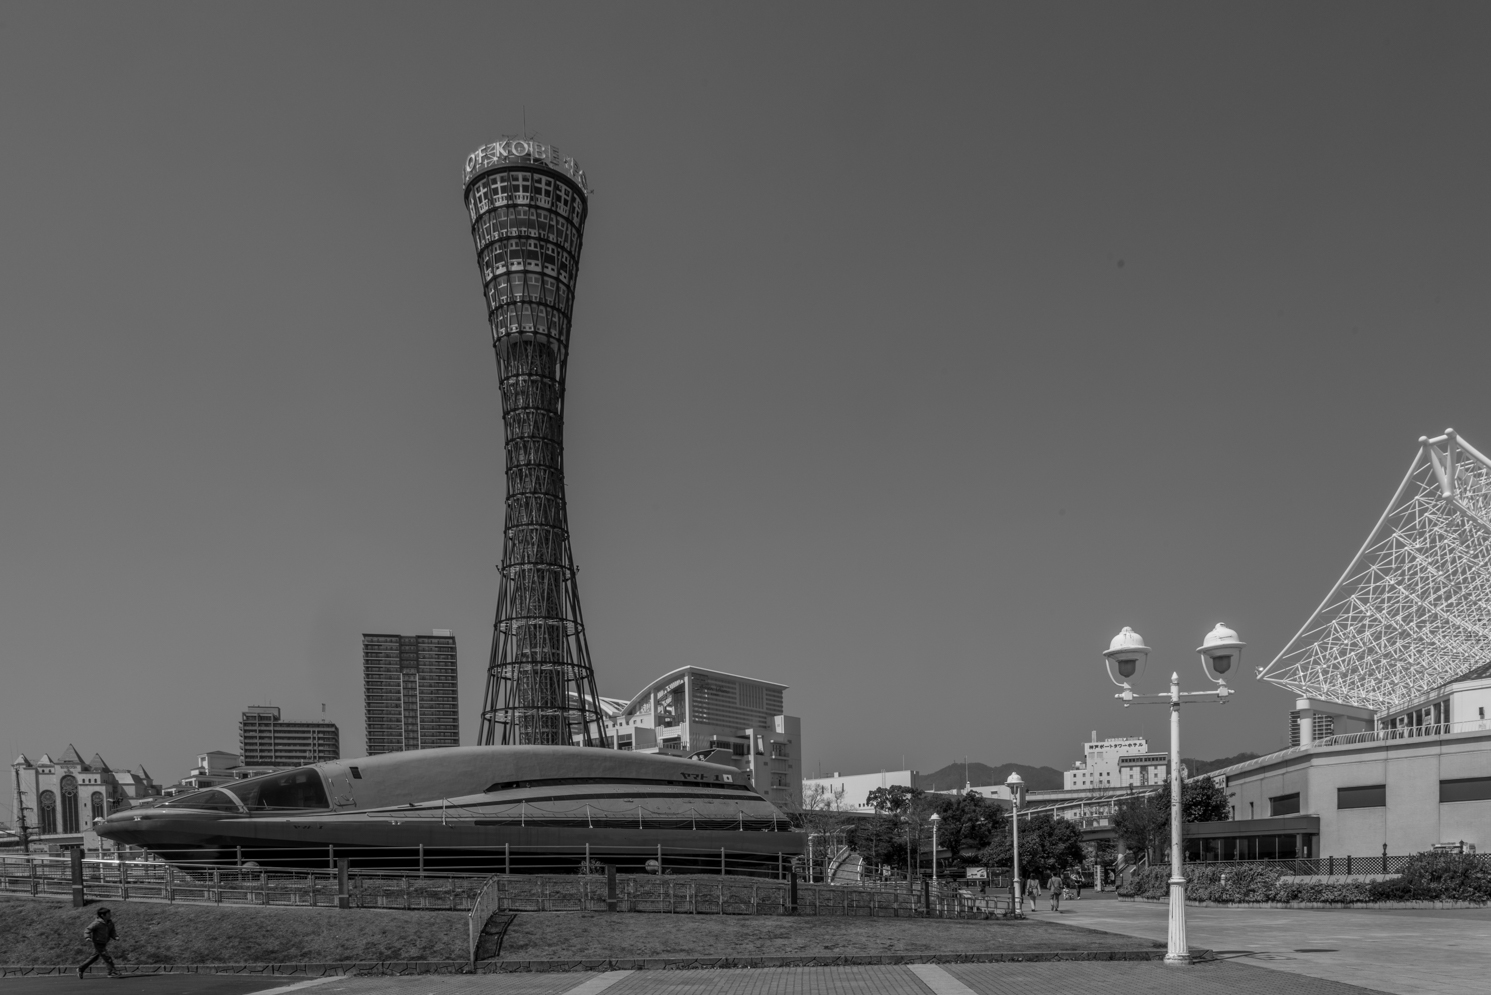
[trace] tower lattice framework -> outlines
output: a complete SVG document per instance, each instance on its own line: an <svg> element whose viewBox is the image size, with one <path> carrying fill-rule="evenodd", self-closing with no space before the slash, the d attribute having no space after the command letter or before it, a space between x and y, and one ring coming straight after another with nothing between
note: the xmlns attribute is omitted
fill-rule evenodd
<svg viewBox="0 0 1491 995"><path fill-rule="evenodd" d="M551 146L525 139L503 141L482 147L465 160L464 193L483 284L499 374L505 436L506 494L503 551L493 639L479 735L481 744L607 745L580 605L569 533L563 470L563 407L575 284L588 204L588 189L583 170Z"/></svg>
<svg viewBox="0 0 1491 995"><path fill-rule="evenodd" d="M1297 635L1259 675L1300 695L1381 710L1423 695L1491 659L1491 461L1449 429L1443 436L1421 439L1418 453L1380 520L1337 584Z"/></svg>

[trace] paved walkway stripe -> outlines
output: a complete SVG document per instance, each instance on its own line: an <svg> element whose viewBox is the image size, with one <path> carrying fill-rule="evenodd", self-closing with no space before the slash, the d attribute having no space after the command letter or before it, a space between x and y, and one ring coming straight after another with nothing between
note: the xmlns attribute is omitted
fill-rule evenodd
<svg viewBox="0 0 1491 995"><path fill-rule="evenodd" d="M636 972L629 970L622 970L618 971L611 971L592 977L566 992L565 995L596 995Z"/></svg>
<svg viewBox="0 0 1491 995"><path fill-rule="evenodd" d="M909 970L932 991L933 995L977 995L972 990L939 966L930 964L913 964L908 966Z"/></svg>
<svg viewBox="0 0 1491 995"><path fill-rule="evenodd" d="M255 995L282 995L286 993L297 992L315 987L336 980L345 980L340 976L333 975L314 979L306 980L275 988L260 991Z"/></svg>

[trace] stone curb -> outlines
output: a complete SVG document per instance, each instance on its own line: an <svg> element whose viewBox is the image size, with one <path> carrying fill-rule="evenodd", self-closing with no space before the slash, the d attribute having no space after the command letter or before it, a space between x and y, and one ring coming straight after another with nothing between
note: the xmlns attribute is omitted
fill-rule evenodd
<svg viewBox="0 0 1491 995"><path fill-rule="evenodd" d="M1418 909L1486 909L1491 906L1484 902L1450 901L1407 901L1326 903L1322 902L1219 902L1187 900L1185 904L1189 907L1218 908L1305 909L1413 910ZM1156 899L1133 896L1118 896L1118 901L1160 905L1168 905L1168 899Z"/></svg>
<svg viewBox="0 0 1491 995"><path fill-rule="evenodd" d="M1164 949L1136 949L1128 950L1024 951L969 953L705 957L699 958L622 958L562 960L501 960L482 963L474 972L466 961L352 962L284 964L119 965L125 975L188 974L233 974L275 976L381 975L605 972L617 970L689 970L929 964L1078 961L1159 961L1164 959ZM75 965L0 965L0 977L66 975L76 970ZM1215 960L1210 949L1196 952L1197 961Z"/></svg>

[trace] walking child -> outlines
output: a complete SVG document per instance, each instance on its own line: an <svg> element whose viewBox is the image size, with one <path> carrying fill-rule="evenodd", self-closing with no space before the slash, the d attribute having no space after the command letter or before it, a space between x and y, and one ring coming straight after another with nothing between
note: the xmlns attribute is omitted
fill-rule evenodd
<svg viewBox="0 0 1491 995"><path fill-rule="evenodd" d="M84 938L92 943L95 951L94 955L82 964L77 970L78 977L82 978L88 969L101 958L107 964L109 977L122 977L116 968L114 961L107 950L107 944L118 936L110 909L105 907L98 910L97 917L84 929Z"/></svg>

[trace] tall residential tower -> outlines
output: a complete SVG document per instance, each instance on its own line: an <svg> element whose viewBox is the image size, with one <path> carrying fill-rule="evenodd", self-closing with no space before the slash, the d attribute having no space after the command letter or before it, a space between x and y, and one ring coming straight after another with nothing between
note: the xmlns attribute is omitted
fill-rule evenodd
<svg viewBox="0 0 1491 995"><path fill-rule="evenodd" d="M506 500L501 572L479 742L485 744L608 745L584 630L568 528L563 469L563 410L572 308L588 200L586 176L576 163L543 143L518 138L483 146L465 160L463 186L498 366L505 434Z"/></svg>
<svg viewBox="0 0 1491 995"><path fill-rule="evenodd" d="M363 656L367 751L369 755L408 750L459 745L457 698L456 642L450 630L433 630L432 635L363 634Z"/></svg>

